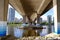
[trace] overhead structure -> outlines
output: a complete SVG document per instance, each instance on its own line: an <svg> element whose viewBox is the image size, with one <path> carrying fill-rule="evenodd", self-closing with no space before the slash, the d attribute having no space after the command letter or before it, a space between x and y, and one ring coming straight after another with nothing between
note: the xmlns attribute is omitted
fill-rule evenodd
<svg viewBox="0 0 60 40"><path fill-rule="evenodd" d="M53 7L51 3L52 3L52 0L9 0L9 3L19 12L22 16L26 15L30 22L34 21L35 19L35 17L36 19L38 15L37 14L43 15L41 14L43 14L52 7ZM46 10L46 11L45 12L45 10Z"/></svg>

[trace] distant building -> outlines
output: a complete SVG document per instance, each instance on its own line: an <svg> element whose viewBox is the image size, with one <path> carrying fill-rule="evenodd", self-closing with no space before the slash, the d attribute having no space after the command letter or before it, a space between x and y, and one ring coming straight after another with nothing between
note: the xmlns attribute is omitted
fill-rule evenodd
<svg viewBox="0 0 60 40"><path fill-rule="evenodd" d="M52 32L52 28L51 21L52 23L51 16L52 15L49 15L47 16L48 20L48 34Z"/></svg>
<svg viewBox="0 0 60 40"><path fill-rule="evenodd" d="M38 18L37 21L38 24L41 24L42 22L42 18Z"/></svg>
<svg viewBox="0 0 60 40"><path fill-rule="evenodd" d="M42 18L40 18L40 25L42 22Z"/></svg>
<svg viewBox="0 0 60 40"><path fill-rule="evenodd" d="M52 20L51 19L51 15L46 16L48 17L48 21L50 24Z"/></svg>
<svg viewBox="0 0 60 40"><path fill-rule="evenodd" d="M11 8L10 7L8 13L8 17L7 21L10 22L14 22L15 14L15 9Z"/></svg>
<svg viewBox="0 0 60 40"><path fill-rule="evenodd" d="M27 16L23 16L23 23L29 23L29 20L28 20Z"/></svg>

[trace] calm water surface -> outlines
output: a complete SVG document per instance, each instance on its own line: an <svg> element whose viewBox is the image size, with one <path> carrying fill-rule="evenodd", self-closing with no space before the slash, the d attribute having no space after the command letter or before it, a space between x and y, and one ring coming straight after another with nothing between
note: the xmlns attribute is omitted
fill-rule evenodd
<svg viewBox="0 0 60 40"><path fill-rule="evenodd" d="M22 29L18 29L16 26L14 29L14 35L17 37L22 37L24 30ZM46 29L42 29L42 33L41 31L40 35L43 36L48 34L48 26L42 26L47 28ZM53 31L53 25L52 27L52 33Z"/></svg>

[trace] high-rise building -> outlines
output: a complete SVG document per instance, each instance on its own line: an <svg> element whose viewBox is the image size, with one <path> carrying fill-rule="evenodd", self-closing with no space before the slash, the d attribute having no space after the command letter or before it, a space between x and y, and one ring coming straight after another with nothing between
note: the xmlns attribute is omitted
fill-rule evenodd
<svg viewBox="0 0 60 40"><path fill-rule="evenodd" d="M48 20L48 33L51 33L52 31L51 20L51 15L49 15L47 16Z"/></svg>
<svg viewBox="0 0 60 40"><path fill-rule="evenodd" d="M8 22L14 22L15 14L15 9L11 8L9 8L8 15L8 20L7 18Z"/></svg>
<svg viewBox="0 0 60 40"><path fill-rule="evenodd" d="M40 18L40 25L42 22L42 18Z"/></svg>
<svg viewBox="0 0 60 40"><path fill-rule="evenodd" d="M37 20L37 23L40 24L42 23L42 18L39 17Z"/></svg>

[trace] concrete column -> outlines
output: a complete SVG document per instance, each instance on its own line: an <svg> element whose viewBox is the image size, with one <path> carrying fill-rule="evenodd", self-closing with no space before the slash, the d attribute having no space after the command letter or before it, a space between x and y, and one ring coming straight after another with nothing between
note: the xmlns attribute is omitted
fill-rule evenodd
<svg viewBox="0 0 60 40"><path fill-rule="evenodd" d="M53 0L53 4L54 14L54 21L55 33L60 34L60 0Z"/></svg>
<svg viewBox="0 0 60 40"><path fill-rule="evenodd" d="M48 17L48 34L51 33L52 33L52 29L51 22L51 15L46 16Z"/></svg>
<svg viewBox="0 0 60 40"><path fill-rule="evenodd" d="M8 6L8 1L10 0L0 0L0 36L6 36L6 32L7 22L7 18Z"/></svg>

